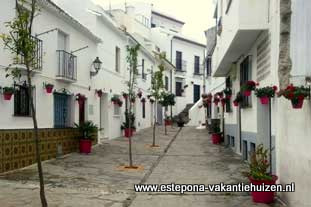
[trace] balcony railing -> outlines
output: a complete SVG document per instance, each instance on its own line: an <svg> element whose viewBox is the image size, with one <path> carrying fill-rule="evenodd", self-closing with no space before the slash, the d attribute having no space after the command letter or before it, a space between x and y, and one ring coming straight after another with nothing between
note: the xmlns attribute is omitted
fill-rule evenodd
<svg viewBox="0 0 311 207"><path fill-rule="evenodd" d="M31 40L33 41L34 45L33 58L30 63L31 70L40 71L42 70L42 66L43 48L43 41L37 38L38 37L31 36ZM23 55L21 54L17 54L15 61L15 64L21 65L25 65L25 60Z"/></svg>
<svg viewBox="0 0 311 207"><path fill-rule="evenodd" d="M195 66L194 72L193 75L199 76L203 76L204 74L204 66L206 65L202 64L204 65Z"/></svg>
<svg viewBox="0 0 311 207"><path fill-rule="evenodd" d="M57 77L62 78L66 80L72 81L76 81L77 79L77 57L72 54L67 52L63 50L57 50L58 56L58 72Z"/></svg>
<svg viewBox="0 0 311 207"><path fill-rule="evenodd" d="M184 60L180 59L176 59L175 62L176 71L179 72L186 72L187 66L187 62Z"/></svg>

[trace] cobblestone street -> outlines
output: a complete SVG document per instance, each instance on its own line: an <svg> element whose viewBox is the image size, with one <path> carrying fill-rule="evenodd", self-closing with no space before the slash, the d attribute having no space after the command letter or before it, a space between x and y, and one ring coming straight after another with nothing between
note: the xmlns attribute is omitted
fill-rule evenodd
<svg viewBox="0 0 311 207"><path fill-rule="evenodd" d="M123 138L116 139L95 147L93 153L89 155L82 155L74 153L59 159L48 161L43 164L45 174L46 190L49 206L55 207L76 206L98 206L111 207L128 206L139 207L148 206L152 207L163 206L173 206L184 207L188 206L231 207L267 206L253 204L250 196L245 193L187 193L183 195L171 193L134 193L133 185L140 183L165 184L171 183L186 184L216 184L222 182L227 184L245 181L240 172L245 166L239 157L222 146L212 145L206 130L202 130L186 127L179 132L177 128L169 127L168 136L164 136L164 128L158 128L158 143L161 147L153 150L148 147L152 140L152 132L150 128L135 135L133 152L135 164L144 166L144 170L136 172L124 172L117 169L119 165L127 164L128 153L127 148L127 140ZM7 174L1 175L0 186L0 207L33 207L40 206L38 182L36 165Z"/></svg>

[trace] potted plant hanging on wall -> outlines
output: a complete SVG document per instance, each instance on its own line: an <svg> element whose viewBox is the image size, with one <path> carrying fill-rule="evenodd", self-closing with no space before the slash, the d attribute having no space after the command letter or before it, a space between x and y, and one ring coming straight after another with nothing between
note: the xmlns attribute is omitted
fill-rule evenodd
<svg viewBox="0 0 311 207"><path fill-rule="evenodd" d="M140 99L142 96L142 92L140 91L138 91L137 95Z"/></svg>
<svg viewBox="0 0 311 207"><path fill-rule="evenodd" d="M255 90L255 94L260 100L261 104L265 105L270 103L269 102L270 98L273 98L274 97L277 90L277 86L270 87L272 86L266 86L268 87L258 88Z"/></svg>
<svg viewBox="0 0 311 207"><path fill-rule="evenodd" d="M285 90L281 90L279 93L280 96L284 96L286 99L290 100L294 109L301 109L303 106L303 102L305 98L310 97L310 89L303 86L298 87L294 86L291 83Z"/></svg>
<svg viewBox="0 0 311 207"><path fill-rule="evenodd" d="M95 132L96 134L98 130L98 127L91 121L87 121L79 125L75 123L76 129L77 127L82 134L82 137L79 137L80 141L79 145L80 151L80 153L84 153L87 154L91 153L92 144L92 140L94 139Z"/></svg>
<svg viewBox="0 0 311 207"><path fill-rule="evenodd" d="M54 85L50 83L46 83L45 86L46 91L49 95L50 94L53 92Z"/></svg>
<svg viewBox="0 0 311 207"><path fill-rule="evenodd" d="M14 88L12 87L3 87L3 92L4 100L11 100L12 96L14 93Z"/></svg>
<svg viewBox="0 0 311 207"><path fill-rule="evenodd" d="M123 101L119 99L117 101L117 105L120 107L122 107L123 103Z"/></svg>
<svg viewBox="0 0 311 207"><path fill-rule="evenodd" d="M235 99L233 101L234 106L237 107L238 107L241 102L243 101L243 97L240 92L238 92Z"/></svg>
<svg viewBox="0 0 311 207"><path fill-rule="evenodd" d="M249 168L248 172L243 172L243 175L247 177L251 183L257 187L263 187L260 185L273 185L275 184L278 177L268 172L269 167L270 169L270 164L268 160L268 150L264 149L262 144L256 148L256 151L251 154L250 163L248 164ZM257 203L266 203L266 204L274 202L275 192L271 191L262 191L258 192L256 191L252 191L251 193L253 201Z"/></svg>
<svg viewBox="0 0 311 207"><path fill-rule="evenodd" d="M220 100L217 93L216 95L215 93L214 98L214 100L213 101L216 106L218 106L218 104Z"/></svg>
<svg viewBox="0 0 311 207"><path fill-rule="evenodd" d="M111 102L116 105L119 104L120 100L118 96L114 95L115 96L111 97Z"/></svg>
<svg viewBox="0 0 311 207"><path fill-rule="evenodd" d="M102 97L103 93L104 92L100 89L95 91L97 95L99 98Z"/></svg>
<svg viewBox="0 0 311 207"><path fill-rule="evenodd" d="M256 81L249 80L251 81L248 81L242 85L241 90L243 93L243 95L248 97L249 96L250 96L252 91L254 91L259 84L259 83L254 82Z"/></svg>
<svg viewBox="0 0 311 207"><path fill-rule="evenodd" d="M226 103L226 99L224 98L222 98L221 101L222 107L224 107Z"/></svg>
<svg viewBox="0 0 311 207"><path fill-rule="evenodd" d="M134 113L129 114L129 112L125 112L125 121L121 126L121 130L124 130L124 136L127 137L132 137L134 132L136 129L135 124L134 126L135 121L135 117ZM130 128L129 126L129 121L131 124ZM131 118L131 123L130 121Z"/></svg>
<svg viewBox="0 0 311 207"><path fill-rule="evenodd" d="M127 99L128 98L128 94L124 92L123 91L122 95L124 99Z"/></svg>

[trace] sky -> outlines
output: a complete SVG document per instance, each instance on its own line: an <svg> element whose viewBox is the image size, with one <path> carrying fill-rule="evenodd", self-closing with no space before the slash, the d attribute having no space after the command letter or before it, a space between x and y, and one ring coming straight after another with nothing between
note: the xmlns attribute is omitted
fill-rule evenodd
<svg viewBox="0 0 311 207"><path fill-rule="evenodd" d="M141 2L152 3L154 6L154 8L167 14L169 14L185 22L183 30L183 34L194 39L203 43L206 42L204 34L205 30L215 25L215 22L213 18L214 10L215 9L214 0L138 0ZM125 1L129 3L134 1L137 2L137 0L93 0L100 4L105 8L109 8L110 1L113 9L114 4L124 3Z"/></svg>

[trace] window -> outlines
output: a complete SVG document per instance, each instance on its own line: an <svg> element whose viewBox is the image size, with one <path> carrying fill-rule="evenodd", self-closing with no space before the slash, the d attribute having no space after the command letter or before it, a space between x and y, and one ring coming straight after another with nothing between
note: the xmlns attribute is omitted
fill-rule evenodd
<svg viewBox="0 0 311 207"><path fill-rule="evenodd" d="M142 118L145 118L145 102L142 102Z"/></svg>
<svg viewBox="0 0 311 207"><path fill-rule="evenodd" d="M251 142L250 145L250 152L251 154L256 152L256 144Z"/></svg>
<svg viewBox="0 0 311 207"><path fill-rule="evenodd" d="M176 70L178 70L182 71L182 52L178 51L176 51Z"/></svg>
<svg viewBox="0 0 311 207"><path fill-rule="evenodd" d="M211 76L212 72L212 58L210 57L208 57L206 61L206 72L207 76Z"/></svg>
<svg viewBox="0 0 311 207"><path fill-rule="evenodd" d="M68 35L64 33L65 32L58 31L58 50L60 50L67 51L68 45L67 43Z"/></svg>
<svg viewBox="0 0 311 207"><path fill-rule="evenodd" d="M142 59L142 79L146 80L144 79L146 79L145 68L145 61L146 60Z"/></svg>
<svg viewBox="0 0 311 207"><path fill-rule="evenodd" d="M200 57L199 56L195 56L194 59L194 74L200 74Z"/></svg>
<svg viewBox="0 0 311 207"><path fill-rule="evenodd" d="M121 48L117 47L116 48L115 55L116 53L115 60L115 68L116 72L120 72L120 49Z"/></svg>
<svg viewBox="0 0 311 207"><path fill-rule="evenodd" d="M176 88L175 95L178 96L182 96L182 82L176 82Z"/></svg>
<svg viewBox="0 0 311 207"><path fill-rule="evenodd" d="M151 24L151 28L155 28L156 26L156 24L152 23Z"/></svg>
<svg viewBox="0 0 311 207"><path fill-rule="evenodd" d="M31 110L29 90L29 85L28 87L25 83L24 85L16 85L14 86L15 90L14 95L14 116L31 116ZM34 95L33 96L34 98Z"/></svg>
<svg viewBox="0 0 311 207"><path fill-rule="evenodd" d="M227 113L233 112L232 111L231 99L226 99L226 103L225 108ZM225 86L226 84L226 89L230 89L232 92L232 85L231 78L230 76L226 78L226 79Z"/></svg>
<svg viewBox="0 0 311 207"><path fill-rule="evenodd" d="M251 80L251 68L252 60L251 56L247 56L240 65L240 86L241 86L247 82L247 81ZM243 96L243 100L241 104L241 107L244 108L251 107L251 97L252 96L248 97Z"/></svg>
<svg viewBox="0 0 311 207"><path fill-rule="evenodd" d="M165 77L165 88L168 92L169 88L169 79L166 75Z"/></svg>

